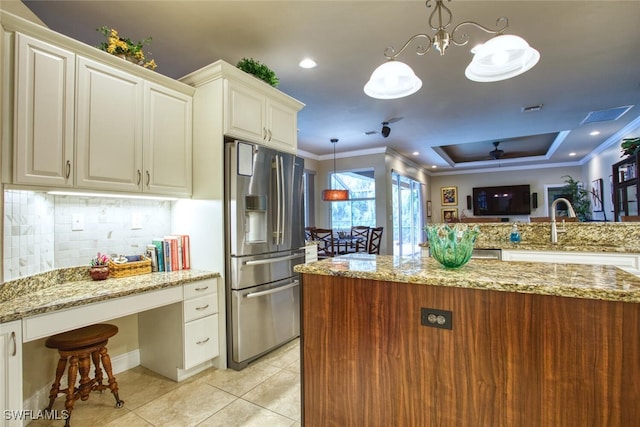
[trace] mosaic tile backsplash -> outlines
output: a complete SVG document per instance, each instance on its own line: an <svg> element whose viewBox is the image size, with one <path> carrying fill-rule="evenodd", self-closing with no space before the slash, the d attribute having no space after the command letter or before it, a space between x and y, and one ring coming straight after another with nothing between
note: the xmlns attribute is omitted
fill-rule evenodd
<svg viewBox="0 0 640 427"><path fill-rule="evenodd" d="M143 253L147 244L154 238L171 233L171 201L52 195L46 193L16 190L4 190L4 280L10 280L59 268L88 265L97 252L130 255Z"/></svg>

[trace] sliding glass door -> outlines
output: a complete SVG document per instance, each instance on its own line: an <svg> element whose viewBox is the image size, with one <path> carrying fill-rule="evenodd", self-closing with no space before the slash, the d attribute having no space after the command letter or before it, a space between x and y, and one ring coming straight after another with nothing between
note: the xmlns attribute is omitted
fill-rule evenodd
<svg viewBox="0 0 640 427"><path fill-rule="evenodd" d="M393 254L396 256L409 256L420 253L419 243L423 242L423 232L424 220L422 194L421 187L423 184L410 178L400 175L396 172L392 172L392 193L393 215L393 233L394 243Z"/></svg>

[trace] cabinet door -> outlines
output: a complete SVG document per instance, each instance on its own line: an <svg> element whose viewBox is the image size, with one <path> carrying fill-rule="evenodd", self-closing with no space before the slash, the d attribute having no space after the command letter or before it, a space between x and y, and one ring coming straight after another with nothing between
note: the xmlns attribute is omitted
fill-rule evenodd
<svg viewBox="0 0 640 427"><path fill-rule="evenodd" d="M265 99L264 95L249 87L233 82L226 80L226 93L225 134L252 142L263 143L267 137L267 130L265 120Z"/></svg>
<svg viewBox="0 0 640 427"><path fill-rule="evenodd" d="M76 185L80 188L120 191L140 191L143 177L142 164L142 80L127 73L82 57L78 57L77 140L77 172Z"/></svg>
<svg viewBox="0 0 640 427"><path fill-rule="evenodd" d="M143 162L144 168L144 191L153 193L191 196L192 184L192 97L148 82L145 86L145 109L144 144Z"/></svg>
<svg viewBox="0 0 640 427"><path fill-rule="evenodd" d="M203 318L192 321L185 324L184 346L184 369L189 369L199 364L219 356L218 329L218 314L214 314Z"/></svg>
<svg viewBox="0 0 640 427"><path fill-rule="evenodd" d="M64 50L16 32L15 106L16 124L14 135L14 182L20 184L29 184L50 185L58 187L69 187L73 185L74 104L75 56L72 52Z"/></svg>
<svg viewBox="0 0 640 427"><path fill-rule="evenodd" d="M19 321L0 324L0 408L1 412L0 421L0 426L5 427L15 427L24 425L20 419L20 412L23 408L22 395L22 349L21 324Z"/></svg>
<svg viewBox="0 0 640 427"><path fill-rule="evenodd" d="M267 144L276 149L292 152L296 152L297 148L297 111L270 100L267 104Z"/></svg>

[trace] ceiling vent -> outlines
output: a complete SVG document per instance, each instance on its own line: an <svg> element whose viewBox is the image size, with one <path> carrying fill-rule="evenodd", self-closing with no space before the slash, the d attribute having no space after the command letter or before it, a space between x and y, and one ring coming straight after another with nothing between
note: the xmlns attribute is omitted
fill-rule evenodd
<svg viewBox="0 0 640 427"><path fill-rule="evenodd" d="M635 105L627 105L629 106L624 106L601 110L589 112L579 125L582 125L592 123L609 121L613 121L618 119L621 117Z"/></svg>

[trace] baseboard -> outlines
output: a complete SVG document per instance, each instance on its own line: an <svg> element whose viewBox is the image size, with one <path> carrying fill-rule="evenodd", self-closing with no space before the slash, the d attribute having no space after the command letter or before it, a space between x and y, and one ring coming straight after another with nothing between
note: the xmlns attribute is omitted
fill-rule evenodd
<svg viewBox="0 0 640 427"><path fill-rule="evenodd" d="M55 378L52 374L49 383L23 401L23 409L36 412L46 407L49 402L49 393L53 382ZM140 365L140 354L138 349L122 354L111 358L112 366L112 370L115 375ZM61 384L67 384L66 373L61 380ZM31 420L25 420L24 426L25 425Z"/></svg>

